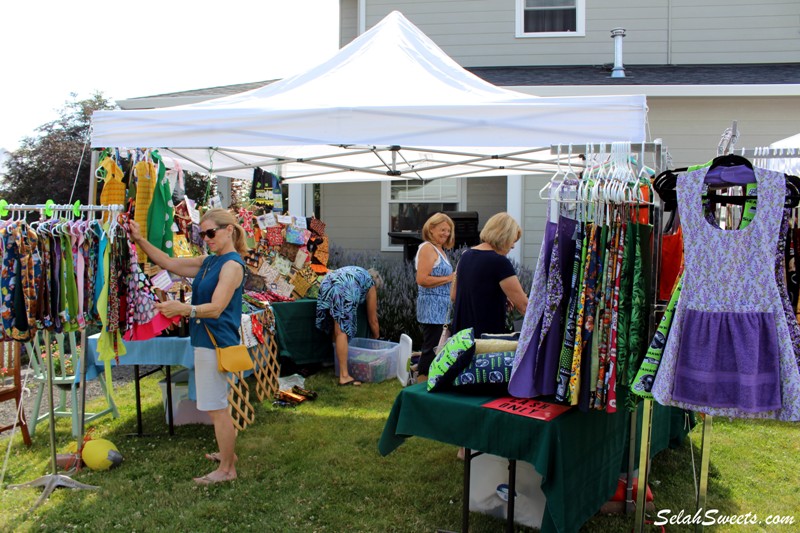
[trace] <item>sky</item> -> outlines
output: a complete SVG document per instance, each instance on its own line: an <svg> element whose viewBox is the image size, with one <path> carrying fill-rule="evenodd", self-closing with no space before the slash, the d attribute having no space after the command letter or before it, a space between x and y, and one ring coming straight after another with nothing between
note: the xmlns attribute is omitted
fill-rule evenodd
<svg viewBox="0 0 800 533"><path fill-rule="evenodd" d="M0 9L0 147L10 151L17 149L23 136L34 136L37 127L55 119L73 92L80 98L87 98L97 91L112 100L286 77L307 70L328 58L338 50L338 0L228 0L213 3L181 0L76 0L60 2L38 0L16 1L5 1Z"/></svg>

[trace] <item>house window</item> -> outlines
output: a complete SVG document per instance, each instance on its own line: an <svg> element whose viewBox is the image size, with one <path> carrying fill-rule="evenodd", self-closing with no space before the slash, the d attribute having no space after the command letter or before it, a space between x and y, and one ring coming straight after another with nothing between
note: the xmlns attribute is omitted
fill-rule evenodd
<svg viewBox="0 0 800 533"><path fill-rule="evenodd" d="M402 250L403 240L389 237L388 232L420 232L426 220L433 214L440 211L456 211L461 210L464 184L460 178L446 178L427 182L404 181L384 182L382 186L382 250L387 251Z"/></svg>
<svg viewBox="0 0 800 533"><path fill-rule="evenodd" d="M544 37L585 36L585 0L517 0L517 37Z"/></svg>

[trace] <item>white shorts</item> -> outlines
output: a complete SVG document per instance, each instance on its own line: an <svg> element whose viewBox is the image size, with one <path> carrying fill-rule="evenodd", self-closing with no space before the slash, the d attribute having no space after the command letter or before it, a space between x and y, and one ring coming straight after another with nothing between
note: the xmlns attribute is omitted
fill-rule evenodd
<svg viewBox="0 0 800 533"><path fill-rule="evenodd" d="M218 371L216 349L200 347L194 347L194 364L197 401L197 409L201 411L210 411L228 408L228 387L226 379L227 373Z"/></svg>

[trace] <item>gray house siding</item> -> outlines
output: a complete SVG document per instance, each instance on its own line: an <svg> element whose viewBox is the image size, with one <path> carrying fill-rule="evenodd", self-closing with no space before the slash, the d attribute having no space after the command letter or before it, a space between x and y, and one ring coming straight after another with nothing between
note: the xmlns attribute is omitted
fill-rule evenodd
<svg viewBox="0 0 800 533"><path fill-rule="evenodd" d="M358 250L380 250L380 245L381 185L378 181L370 183L359 183L331 184L321 185L321 217L327 224L326 232L333 243L344 248Z"/></svg>
<svg viewBox="0 0 800 533"><path fill-rule="evenodd" d="M358 0L339 0L340 8L340 29L339 36L340 48L354 39L358 34Z"/></svg>
<svg viewBox="0 0 800 533"><path fill-rule="evenodd" d="M800 132L800 94L795 97L769 97L749 98L745 97L681 98L648 98L650 132L654 138L662 138L670 153L676 167L700 163L714 157L722 133L736 119L740 136L736 146L743 148L766 146L773 142Z"/></svg>
<svg viewBox="0 0 800 533"><path fill-rule="evenodd" d="M483 178L466 178L467 194L467 202L466 211L478 211L479 228L483 228L486 221L493 215L499 212L506 210L506 204L507 200L506 193L506 185L507 179L504 177L487 177Z"/></svg>
<svg viewBox="0 0 800 533"><path fill-rule="evenodd" d="M333 243L347 249L376 251L381 249L380 221L381 213L381 184L377 182L356 184L327 184L321 186L321 217L327 224L326 232ZM465 210L478 212L480 229L490 216L506 209L506 177L488 177L486 178L465 178L467 185ZM399 259L403 256L401 251L383 253Z"/></svg>
<svg viewBox="0 0 800 533"><path fill-rule="evenodd" d="M546 201L540 199L539 192L547 182L550 176L531 175L523 177L523 218L521 225L523 230L521 260L522 264L533 269L537 263L544 235L544 231L547 219L547 206Z"/></svg>
<svg viewBox="0 0 800 533"><path fill-rule="evenodd" d="M610 29L625 27L624 61L630 64L683 64L793 62L800 60L800 34L798 30L800 3L796 0L765 0L758 2L746 0L658 0L636 3L625 0L586 1L586 36L528 38L515 36L515 0L457 0L419 1L366 0L366 27L371 27L392 11L399 10L462 66L585 65L600 65L613 62L613 43L610 37ZM357 35L352 21L357 20L357 1L342 0L340 5L342 19L340 39L343 45Z"/></svg>

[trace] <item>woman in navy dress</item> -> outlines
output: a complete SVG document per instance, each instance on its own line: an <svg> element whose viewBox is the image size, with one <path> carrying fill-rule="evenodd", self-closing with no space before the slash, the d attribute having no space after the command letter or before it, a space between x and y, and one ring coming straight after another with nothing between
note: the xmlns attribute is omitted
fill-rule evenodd
<svg viewBox="0 0 800 533"><path fill-rule="evenodd" d="M508 213L502 212L490 217L480 234L481 243L463 253L459 260L452 290L455 296L454 313L452 328L454 332L470 327L474 329L475 338L479 338L483 333L494 334L506 332L506 314L507 304L513 305L524 316L529 301L507 255L521 236L521 227Z"/></svg>

